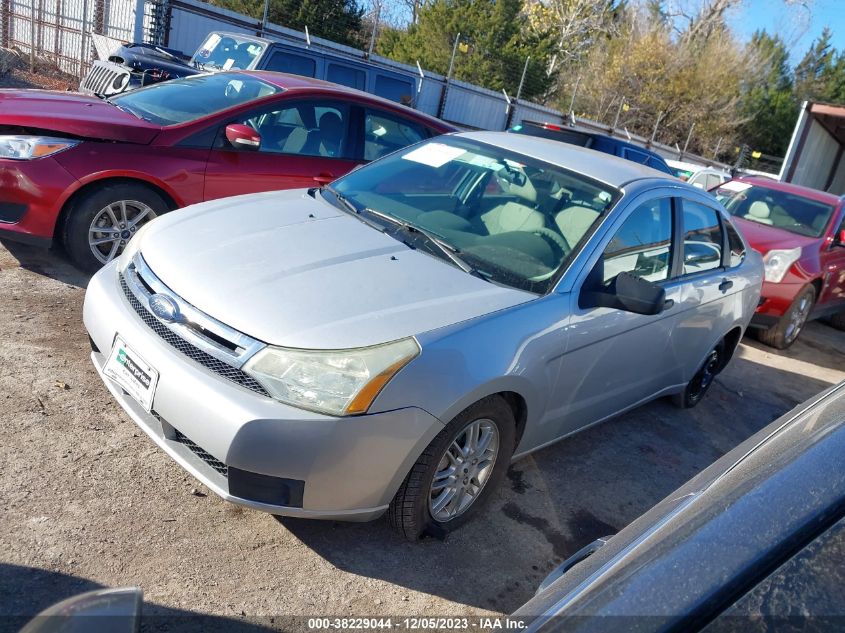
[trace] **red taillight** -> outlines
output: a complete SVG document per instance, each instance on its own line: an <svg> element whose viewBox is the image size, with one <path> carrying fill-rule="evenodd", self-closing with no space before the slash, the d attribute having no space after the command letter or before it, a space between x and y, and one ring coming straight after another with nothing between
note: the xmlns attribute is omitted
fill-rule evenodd
<svg viewBox="0 0 845 633"><path fill-rule="evenodd" d="M562 129L559 125L547 123L544 123L542 126L543 128L555 131L559 131Z"/></svg>

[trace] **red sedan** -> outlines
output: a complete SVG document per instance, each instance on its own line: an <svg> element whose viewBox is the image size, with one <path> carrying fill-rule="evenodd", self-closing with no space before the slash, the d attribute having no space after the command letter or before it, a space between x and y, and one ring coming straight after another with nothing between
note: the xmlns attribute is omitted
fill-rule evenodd
<svg viewBox="0 0 845 633"><path fill-rule="evenodd" d="M0 236L48 245L59 240L78 266L92 271L117 256L141 225L159 214L194 203L233 195L321 185L341 176L359 164L435 135L455 130L448 124L406 107L352 89L311 79L277 73L240 71L201 75L172 81L129 92L105 101L79 94L33 90L1 90L0 99Z"/></svg>
<svg viewBox="0 0 845 633"><path fill-rule="evenodd" d="M779 349L786 348L794 342L808 319L829 316L834 327L845 330L845 206L842 198L828 193L790 184L760 178L742 177L723 184L712 191L735 218L735 223L749 244L764 256L765 276L760 303L751 325L761 341Z"/></svg>

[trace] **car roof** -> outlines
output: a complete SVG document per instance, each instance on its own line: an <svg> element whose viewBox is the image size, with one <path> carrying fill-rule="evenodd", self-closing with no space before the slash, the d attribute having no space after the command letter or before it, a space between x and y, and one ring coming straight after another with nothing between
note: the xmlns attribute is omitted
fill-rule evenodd
<svg viewBox="0 0 845 633"><path fill-rule="evenodd" d="M291 74L265 70L239 70L230 72L234 74L242 74L254 76L275 86L282 88L286 91L299 91L318 90L322 92L332 92L340 95L368 101L398 112L402 112L418 120L424 121L429 125L447 131L454 131L458 129L454 125L415 109L393 101L356 89L314 78Z"/></svg>
<svg viewBox="0 0 845 633"><path fill-rule="evenodd" d="M659 178L670 181L674 185L685 185L680 181L663 172L632 161L594 150L551 139L504 132L466 132L456 135L461 137L489 144L568 169L617 188L636 180Z"/></svg>
<svg viewBox="0 0 845 633"><path fill-rule="evenodd" d="M795 184L778 181L763 177L755 176L741 176L734 179L734 181L743 182L793 194L811 199L817 201L835 205L840 203L841 198L835 194Z"/></svg>

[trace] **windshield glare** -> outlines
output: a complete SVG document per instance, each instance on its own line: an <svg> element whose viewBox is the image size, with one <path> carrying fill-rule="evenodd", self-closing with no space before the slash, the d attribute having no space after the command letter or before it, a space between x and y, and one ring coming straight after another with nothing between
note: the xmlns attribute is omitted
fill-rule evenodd
<svg viewBox="0 0 845 633"><path fill-rule="evenodd" d="M726 208L731 215L747 220L781 229L804 236L819 237L823 234L834 211L834 206L791 193L770 188L765 186L738 181L729 181L715 190L716 197Z"/></svg>
<svg viewBox="0 0 845 633"><path fill-rule="evenodd" d="M537 293L547 292L573 251L617 198L617 190L562 168L495 147L457 137L442 137L395 153L334 182L333 188L359 208L368 208L426 230L458 250L459 256L481 275L493 281Z"/></svg>
<svg viewBox="0 0 845 633"><path fill-rule="evenodd" d="M168 81L125 93L110 99L111 103L145 120L165 126L182 123L198 119L246 102L278 93L283 89L247 74L237 73L218 73L200 75Z"/></svg>
<svg viewBox="0 0 845 633"><path fill-rule="evenodd" d="M249 69L254 61L261 55L266 45L262 43L232 35L225 35L217 33L211 33L204 42L197 50L191 61L196 65L209 70Z"/></svg>

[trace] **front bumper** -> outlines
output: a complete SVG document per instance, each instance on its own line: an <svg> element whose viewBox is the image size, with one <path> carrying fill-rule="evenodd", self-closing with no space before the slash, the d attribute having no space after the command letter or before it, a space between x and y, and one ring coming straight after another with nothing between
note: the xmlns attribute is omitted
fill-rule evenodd
<svg viewBox="0 0 845 633"><path fill-rule="evenodd" d="M21 160L0 159L0 236L25 242L49 245L53 238L56 221L61 209L60 200L64 199L67 191L76 183L76 179L72 176L51 157L27 161Z"/></svg>
<svg viewBox="0 0 845 633"><path fill-rule="evenodd" d="M226 501L285 516L362 521L373 519L383 513L415 460L443 426L439 420L418 407L344 418L326 416L285 405L226 380L169 346L142 321L123 295L114 262L95 275L89 284L84 305L84 322L96 349L91 356L108 389L136 424L179 464ZM160 374L150 414L101 371L117 333ZM236 487L234 478L222 473L234 469L241 478Z"/></svg>

